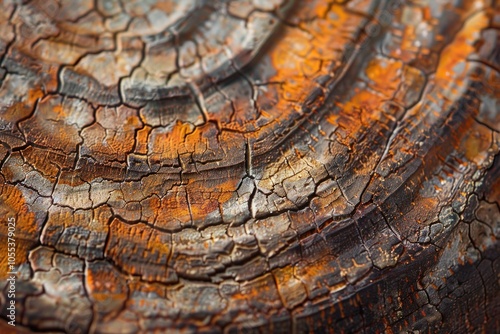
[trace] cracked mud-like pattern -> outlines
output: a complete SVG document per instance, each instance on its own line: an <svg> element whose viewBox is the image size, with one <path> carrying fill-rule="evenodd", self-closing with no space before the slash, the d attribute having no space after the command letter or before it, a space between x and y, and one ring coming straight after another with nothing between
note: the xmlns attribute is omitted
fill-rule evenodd
<svg viewBox="0 0 500 334"><path fill-rule="evenodd" d="M21 332L90 333L257 332L419 332L490 333L500 330L500 3L493 0L429 0L407 1L361 0L249 0L233 1L7 0L0 3L0 241L1 332L10 330L7 320L7 216L16 218L16 261L19 271L16 283L17 329Z"/></svg>

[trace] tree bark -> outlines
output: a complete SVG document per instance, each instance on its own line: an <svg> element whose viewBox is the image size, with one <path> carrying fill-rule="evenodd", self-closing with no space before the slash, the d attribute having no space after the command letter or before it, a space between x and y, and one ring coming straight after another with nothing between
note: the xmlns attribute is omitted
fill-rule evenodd
<svg viewBox="0 0 500 334"><path fill-rule="evenodd" d="M0 251L8 255L11 238L15 243L15 265L12 269L7 255L0 261L1 332L130 333L194 332L207 333L356 333L395 332L492 333L500 330L500 52L500 9L498 1L283 0L153 1L6 1L0 3ZM11 327L8 307L14 299L16 327ZM15 271L15 297L9 297L11 271ZM9 222L15 222L15 234L9 236Z"/></svg>

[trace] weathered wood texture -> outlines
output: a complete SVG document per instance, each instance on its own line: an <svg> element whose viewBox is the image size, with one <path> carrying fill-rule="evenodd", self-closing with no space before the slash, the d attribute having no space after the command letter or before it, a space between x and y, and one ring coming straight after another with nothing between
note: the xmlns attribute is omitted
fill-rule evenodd
<svg viewBox="0 0 500 334"><path fill-rule="evenodd" d="M7 216L17 220L17 323L27 331L82 333L223 332L227 333L382 332L419 332L491 333L500 331L500 152L500 8L497 0L427 0L409 1L345 0L137 1L101 0L4 0L0 6L0 235L0 252L6 253ZM10 329L5 320L6 259L1 256L0 272L2 332Z"/></svg>

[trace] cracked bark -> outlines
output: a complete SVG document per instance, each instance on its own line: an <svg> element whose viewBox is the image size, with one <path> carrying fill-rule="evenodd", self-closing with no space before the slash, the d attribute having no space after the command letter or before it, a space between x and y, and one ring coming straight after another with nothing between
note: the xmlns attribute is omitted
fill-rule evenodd
<svg viewBox="0 0 500 334"><path fill-rule="evenodd" d="M0 213L0 249L6 253L7 217L16 218L17 327L20 332L110 333L189 332L403 332L407 331L471 333L494 332L500 329L500 219L499 4L492 0L419 2L373 0L327 1L255 0L227 1L7 1L0 4ZM7 259L0 262L1 332L12 330L6 323Z"/></svg>

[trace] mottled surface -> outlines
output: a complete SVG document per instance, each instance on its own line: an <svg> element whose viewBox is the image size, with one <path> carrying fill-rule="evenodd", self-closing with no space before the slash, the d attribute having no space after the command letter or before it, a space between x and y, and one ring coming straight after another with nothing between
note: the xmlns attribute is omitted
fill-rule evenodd
<svg viewBox="0 0 500 334"><path fill-rule="evenodd" d="M195 332L302 333L311 332L419 332L492 333L500 329L500 3L492 0L420 0L416 1L338 0L145 1L91 0L6 0L0 3L0 249L6 254L7 217L17 219L17 329L22 332L111 333ZM7 259L2 256L0 264L1 333L13 330L5 323Z"/></svg>

